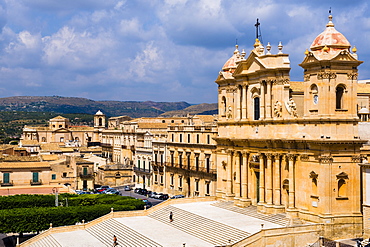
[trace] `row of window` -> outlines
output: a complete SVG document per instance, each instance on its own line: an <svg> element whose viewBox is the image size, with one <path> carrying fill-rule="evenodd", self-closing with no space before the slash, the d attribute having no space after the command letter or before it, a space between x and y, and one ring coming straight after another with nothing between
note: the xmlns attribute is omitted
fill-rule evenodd
<svg viewBox="0 0 370 247"><path fill-rule="evenodd" d="M211 144L211 136L209 135L207 135L206 143L209 144ZM187 134L187 143L192 143L191 140L191 134ZM200 142L200 136L198 133L196 136L196 143L199 144ZM183 141L183 134L179 134L179 142L182 143ZM175 134L172 133L171 137L171 141L174 142L175 142Z"/></svg>

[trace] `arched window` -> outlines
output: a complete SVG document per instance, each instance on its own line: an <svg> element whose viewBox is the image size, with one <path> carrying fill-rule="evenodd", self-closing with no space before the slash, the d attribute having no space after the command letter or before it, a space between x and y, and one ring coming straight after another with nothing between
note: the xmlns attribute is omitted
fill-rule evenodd
<svg viewBox="0 0 370 247"><path fill-rule="evenodd" d="M338 87L337 85L336 92L336 109L343 109L343 98L345 89L343 85L339 85Z"/></svg>
<svg viewBox="0 0 370 247"><path fill-rule="evenodd" d="M102 126L103 124L103 120L100 116L99 121L99 126Z"/></svg>
<svg viewBox="0 0 370 247"><path fill-rule="evenodd" d="M46 138L44 137L42 137L42 142L46 142Z"/></svg>
<svg viewBox="0 0 370 247"><path fill-rule="evenodd" d="M226 97L224 96L222 97L221 106L221 114L222 116L226 116L227 107L225 106L227 106Z"/></svg>
<svg viewBox="0 0 370 247"><path fill-rule="evenodd" d="M60 137L60 142L64 142L64 137Z"/></svg>
<svg viewBox="0 0 370 247"><path fill-rule="evenodd" d="M314 85L311 85L310 92L312 95L313 104L316 105L318 104L319 97L318 96L318 88L316 84L312 84Z"/></svg>
<svg viewBox="0 0 370 247"><path fill-rule="evenodd" d="M260 118L260 99L259 97L255 97L253 100L254 104L254 120L259 120Z"/></svg>
<svg viewBox="0 0 370 247"><path fill-rule="evenodd" d="M347 196L346 192L347 188L346 188L347 186L345 185L347 185L345 180L344 179L340 179L339 181L338 179L338 197L345 197Z"/></svg>

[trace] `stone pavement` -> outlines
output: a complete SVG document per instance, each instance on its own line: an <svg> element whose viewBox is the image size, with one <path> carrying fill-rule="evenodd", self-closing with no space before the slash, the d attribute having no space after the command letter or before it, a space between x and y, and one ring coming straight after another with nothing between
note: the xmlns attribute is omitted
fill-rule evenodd
<svg viewBox="0 0 370 247"><path fill-rule="evenodd" d="M283 223L277 221L273 219L264 219L222 208L224 205L218 202L212 201L208 202L199 202L169 205L153 212L147 216L142 216L115 218L107 220L83 230L53 234L31 245L31 247L53 246L58 247L88 247L113 246L113 235L117 236L119 246L151 246L155 247L159 246L170 247L175 246L180 247L186 244L186 247L209 247L217 245L224 245L237 242L261 230L261 223L265 229L281 227ZM169 212L173 212L173 223L169 219Z"/></svg>

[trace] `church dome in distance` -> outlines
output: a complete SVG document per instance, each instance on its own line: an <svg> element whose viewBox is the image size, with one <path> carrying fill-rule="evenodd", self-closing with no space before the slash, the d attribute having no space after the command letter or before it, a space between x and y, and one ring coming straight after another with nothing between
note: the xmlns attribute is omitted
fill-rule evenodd
<svg viewBox="0 0 370 247"><path fill-rule="evenodd" d="M99 110L98 110L95 115L105 115Z"/></svg>
<svg viewBox="0 0 370 247"><path fill-rule="evenodd" d="M327 49L335 49L333 50L341 49L341 50L345 49L349 49L351 46L349 42L344 35L336 30L332 21L332 15L329 15L329 21L327 25L326 24L326 29L320 34L317 36L311 45L310 48L312 51L321 50L324 48Z"/></svg>

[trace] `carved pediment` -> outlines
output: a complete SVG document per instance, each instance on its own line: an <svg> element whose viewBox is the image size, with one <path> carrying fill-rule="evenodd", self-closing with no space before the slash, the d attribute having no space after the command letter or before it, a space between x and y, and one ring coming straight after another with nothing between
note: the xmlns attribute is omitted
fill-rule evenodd
<svg viewBox="0 0 370 247"><path fill-rule="evenodd" d="M258 57L258 56L253 50L245 61L240 62L235 71L234 74L246 74L255 72L259 70L265 69L266 67L261 61Z"/></svg>
<svg viewBox="0 0 370 247"><path fill-rule="evenodd" d="M55 133L70 133L71 131L65 128L60 128L62 129L58 129L53 132Z"/></svg>
<svg viewBox="0 0 370 247"><path fill-rule="evenodd" d="M348 176L348 174L344 172L342 172L336 175L336 176L338 180L341 179L349 179Z"/></svg>

